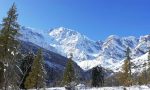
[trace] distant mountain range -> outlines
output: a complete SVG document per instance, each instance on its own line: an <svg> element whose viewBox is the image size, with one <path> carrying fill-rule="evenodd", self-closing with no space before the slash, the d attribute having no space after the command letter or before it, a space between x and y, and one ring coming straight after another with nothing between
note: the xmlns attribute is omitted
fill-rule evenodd
<svg viewBox="0 0 150 90"><path fill-rule="evenodd" d="M134 36L125 37L121 37L114 35L110 35L107 39L103 41L99 40L100 41L95 41L90 39L86 36L77 32L77 31L62 27L52 29L48 30L39 30L31 28L26 27L22 27L22 29L20 31L22 35L18 38L23 41L32 43L41 47L49 51L51 51L66 57L72 53L74 58L73 59L82 69L86 71L89 70L94 67L100 65L107 69L117 72L119 71L124 59L125 59L125 51L128 46L130 48L132 53L131 56L133 60L132 61L138 65L138 66L143 64L144 60L147 60L147 52L150 48L150 35L141 36L138 38ZM142 68L140 69L140 67L135 68L140 70L136 70L138 71L142 70ZM134 68L134 70L132 71L136 71Z"/></svg>

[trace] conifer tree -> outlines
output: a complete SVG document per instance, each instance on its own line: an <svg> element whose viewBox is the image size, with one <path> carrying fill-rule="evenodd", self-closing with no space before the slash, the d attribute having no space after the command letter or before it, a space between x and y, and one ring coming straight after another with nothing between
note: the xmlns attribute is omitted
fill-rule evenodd
<svg viewBox="0 0 150 90"><path fill-rule="evenodd" d="M104 73L102 69L102 67L97 67L99 66L95 67L92 69L92 83L91 83L93 87L99 87L104 85Z"/></svg>
<svg viewBox="0 0 150 90"><path fill-rule="evenodd" d="M28 76L30 71L31 71L31 67L34 60L34 54L30 53L28 54L24 57L20 66L20 68L22 72L23 76L22 74L21 81L19 82L21 82L19 86L20 86L21 89L25 89L25 86L24 85L26 77Z"/></svg>
<svg viewBox="0 0 150 90"><path fill-rule="evenodd" d="M31 68L31 72L30 72L28 77L26 79L24 85L26 89L36 88L37 89L46 87L45 86L45 73L44 66L44 62L41 49L39 49L37 55L34 60Z"/></svg>
<svg viewBox="0 0 150 90"><path fill-rule="evenodd" d="M75 81L75 73L73 65L72 56L71 54L71 56L68 60L66 66L64 73L63 79L63 83L64 85L68 85L72 82Z"/></svg>
<svg viewBox="0 0 150 90"><path fill-rule="evenodd" d="M2 89L4 82L4 65L1 61L0 63L0 89Z"/></svg>
<svg viewBox="0 0 150 90"><path fill-rule="evenodd" d="M14 70L15 66L15 59L16 61L15 56L17 55L19 43L17 39L16 39L19 34L19 32L18 32L20 28L20 27L17 21L18 15L16 12L17 12L15 4L13 4L11 8L9 10L7 14L7 17L4 18L2 24L2 28L0 32L0 61L4 64L5 68L4 77L4 81L5 89L9 88L8 87L8 86L12 86L12 88L15 88L17 83L16 82L17 79L15 75L16 75Z"/></svg>
<svg viewBox="0 0 150 90"><path fill-rule="evenodd" d="M126 53L126 59L128 62L129 75L130 80L132 78L131 65L131 59L130 54L131 52L129 47L128 46Z"/></svg>
<svg viewBox="0 0 150 90"><path fill-rule="evenodd" d="M7 58L4 60L1 61L3 62L10 62L9 60L17 51L17 50L19 43L17 39L16 38L19 34L19 29L20 29L19 25L17 21L18 14L16 12L16 7L14 3L10 9L7 14L9 15L7 17L3 19L2 28L2 30L0 32L0 43L1 55L0 57L3 58Z"/></svg>
<svg viewBox="0 0 150 90"><path fill-rule="evenodd" d="M122 67L123 71L122 74L121 72L119 77L118 77L121 84L125 85L126 86L132 85L132 80L131 67L131 61L129 60L131 60L130 56L130 52L131 52L129 48L127 48L126 53L126 60L125 58L124 63Z"/></svg>

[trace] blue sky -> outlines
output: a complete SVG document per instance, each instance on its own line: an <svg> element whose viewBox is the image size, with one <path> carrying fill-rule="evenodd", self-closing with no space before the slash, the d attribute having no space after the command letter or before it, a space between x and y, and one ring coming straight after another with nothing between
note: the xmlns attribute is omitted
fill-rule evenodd
<svg viewBox="0 0 150 90"><path fill-rule="evenodd" d="M27 26L39 29L48 29L62 26L68 28L73 29L83 34L84 34L90 38L96 40L103 40L110 35L115 34L115 35L124 36L128 36L133 35L138 37L141 35L150 34L150 0L0 0L0 21L2 21L2 17L6 16L6 13L14 1L16 3L18 10L19 15L19 19L18 20L21 25L26 26Z"/></svg>

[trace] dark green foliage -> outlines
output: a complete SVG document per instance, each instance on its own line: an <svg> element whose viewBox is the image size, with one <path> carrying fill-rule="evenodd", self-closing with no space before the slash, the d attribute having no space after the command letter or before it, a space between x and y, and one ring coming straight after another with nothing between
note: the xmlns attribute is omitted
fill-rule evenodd
<svg viewBox="0 0 150 90"><path fill-rule="evenodd" d="M22 69L21 82L20 87L21 89L25 89L25 86L24 85L26 77L28 76L30 71L31 71L31 67L34 59L34 55L31 53L29 54L27 54L22 61L21 65L20 66L21 71Z"/></svg>
<svg viewBox="0 0 150 90"><path fill-rule="evenodd" d="M38 51L37 55L34 60L31 68L31 72L29 72L29 74L25 81L24 85L26 89L36 88L36 89L45 87L45 74L44 70L45 72L44 67L44 62L41 49L39 50Z"/></svg>
<svg viewBox="0 0 150 90"><path fill-rule="evenodd" d="M68 59L64 73L63 80L63 85L67 85L74 81L75 81L75 73L73 65L72 57Z"/></svg>
<svg viewBox="0 0 150 90"><path fill-rule="evenodd" d="M103 67L97 67L99 66L95 67L92 69L92 86L95 87L99 87L104 85L104 74L102 68Z"/></svg>
<svg viewBox="0 0 150 90"><path fill-rule="evenodd" d="M8 16L3 19L3 23L2 23L2 29L0 33L0 53L1 53L0 58L2 58L3 59L2 62L8 62L8 60L6 59L5 60L7 60L7 61L4 61L4 58L8 58L9 59L9 58L12 58L14 56L12 55L12 50L14 54L17 52L17 48L18 48L19 42L16 40L16 36L19 35L19 32L18 31L19 31L20 27L19 27L19 24L17 23L17 17L18 17L18 14L16 14L16 7L14 3L8 12ZM10 61L9 62L10 62Z"/></svg>
<svg viewBox="0 0 150 90"><path fill-rule="evenodd" d="M0 89L2 89L4 82L4 65L1 61L0 63Z"/></svg>
<svg viewBox="0 0 150 90"><path fill-rule="evenodd" d="M0 60L5 66L4 81L5 89L9 88L8 87L8 86L12 86L13 89L16 89L17 87L17 81L18 77L16 76L15 67L16 61L15 63L16 59L16 56L18 52L19 43L17 39L16 39L19 34L19 32L18 32L20 28L18 23L17 22L18 13L17 15L16 11L16 7L14 3L11 8L9 10L7 14L7 17L4 18L2 24L2 28L0 32Z"/></svg>

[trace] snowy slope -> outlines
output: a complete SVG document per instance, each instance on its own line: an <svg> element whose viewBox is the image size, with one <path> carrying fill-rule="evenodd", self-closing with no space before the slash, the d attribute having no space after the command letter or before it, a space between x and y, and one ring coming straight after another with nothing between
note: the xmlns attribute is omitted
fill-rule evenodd
<svg viewBox="0 0 150 90"><path fill-rule="evenodd" d="M50 46L50 43L52 43L51 37L48 36L48 34L44 33L44 30L39 30L28 27L22 27L20 31L21 35L19 38L20 40L33 43L48 50L55 52L57 52L57 50L53 47Z"/></svg>
<svg viewBox="0 0 150 90"><path fill-rule="evenodd" d="M114 35L110 35L106 40L102 41L95 41L90 39L84 35L83 35L78 32L67 28L61 27L48 30L41 30L24 27L23 27L20 32L21 32L22 36L19 37L19 39L27 42L31 42L37 45L46 49L60 54L66 57L71 53L72 53L74 57L73 59L82 69L87 70L88 70L98 65L100 65L104 67L115 71L120 64L125 58L125 51L128 46L131 49L132 53L132 59L136 61L141 56L145 54L149 49L150 45L150 35L148 35L142 36L138 38L133 36L125 37L121 37ZM142 64L142 62L138 63L141 64Z"/></svg>

